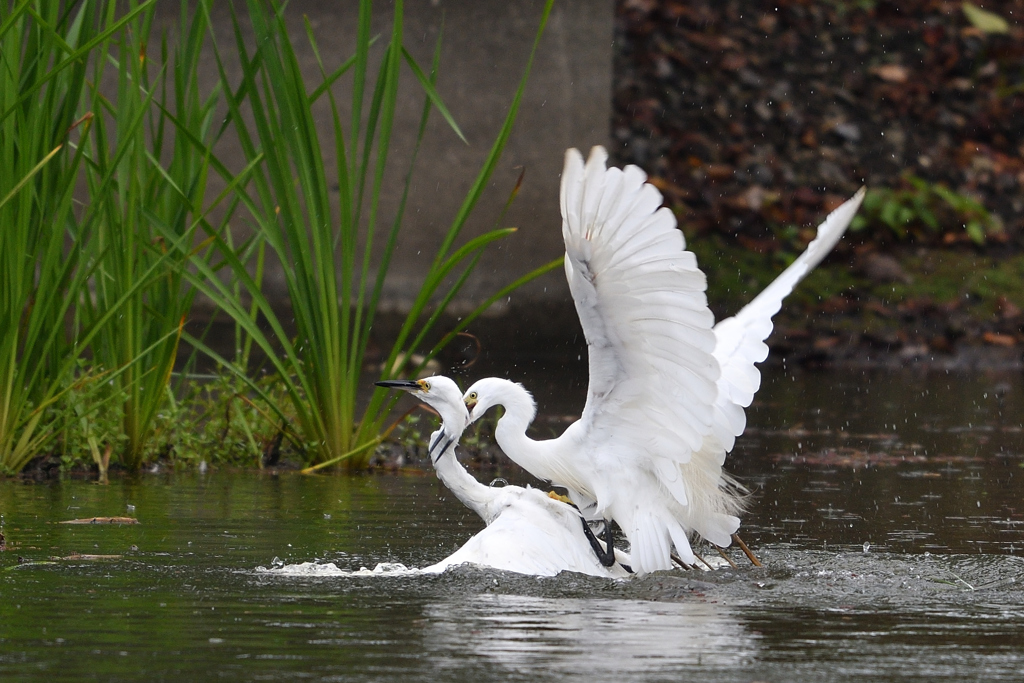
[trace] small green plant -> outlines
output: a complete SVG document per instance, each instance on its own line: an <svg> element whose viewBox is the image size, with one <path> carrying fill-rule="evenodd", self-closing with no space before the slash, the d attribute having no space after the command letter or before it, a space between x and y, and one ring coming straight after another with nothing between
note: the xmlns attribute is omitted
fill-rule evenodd
<svg viewBox="0 0 1024 683"><path fill-rule="evenodd" d="M928 240L944 234L956 235L956 228L962 228L967 237L976 244L983 245L989 239L1003 234L1003 227L999 218L974 199L949 189L942 184L930 182L912 175L905 175L903 187L896 189L889 188L869 189L860 210L851 225L851 230L881 229L900 242L911 239Z"/></svg>
<svg viewBox="0 0 1024 683"><path fill-rule="evenodd" d="M248 381L240 379L238 373L219 369L217 374L189 383L196 390L187 403L191 408L186 422L177 421L175 429L180 431L174 443L180 455L205 460L209 463L263 468L265 464L277 464L285 453L295 454L304 449L295 447L295 442L304 447L297 435L289 433L295 415L279 416L274 406L289 406L289 399L286 387L279 377L273 374L260 374L255 381L258 391L254 391Z"/></svg>
<svg viewBox="0 0 1024 683"><path fill-rule="evenodd" d="M424 421L424 416L418 411L407 415L396 424L395 428L387 440L398 445L407 453L419 451L425 453L428 445L429 436L432 432L430 421Z"/></svg>

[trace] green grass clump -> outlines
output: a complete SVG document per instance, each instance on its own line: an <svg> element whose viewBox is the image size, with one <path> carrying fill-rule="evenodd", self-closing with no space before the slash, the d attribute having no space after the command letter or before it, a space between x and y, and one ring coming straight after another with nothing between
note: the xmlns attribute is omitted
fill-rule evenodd
<svg viewBox="0 0 1024 683"><path fill-rule="evenodd" d="M955 240L960 233L976 244L982 245L991 239L1002 239L1004 231L999 217L989 211L979 202L965 195L954 191L939 183L935 183L907 174L901 188L872 188L868 190L860 210L851 225L851 232L871 230L899 241L914 239L927 242L941 236Z"/></svg>
<svg viewBox="0 0 1024 683"><path fill-rule="evenodd" d="M700 268L707 276L709 305L719 320L735 314L775 279L798 256L798 251L781 250L769 253L761 253L742 248L715 234L708 234L687 242L687 248L695 253ZM847 292L857 285L858 279L848 266L825 264L812 271L787 299L786 307L813 307L824 300Z"/></svg>
<svg viewBox="0 0 1024 683"><path fill-rule="evenodd" d="M982 316L995 315L1003 299L1020 308L1024 308L1024 254L1000 258L969 252L935 250L924 254L908 254L900 261L909 276L909 282L888 283L871 287L872 294L889 303L896 303L910 299L926 298L941 304L955 303L969 304Z"/></svg>

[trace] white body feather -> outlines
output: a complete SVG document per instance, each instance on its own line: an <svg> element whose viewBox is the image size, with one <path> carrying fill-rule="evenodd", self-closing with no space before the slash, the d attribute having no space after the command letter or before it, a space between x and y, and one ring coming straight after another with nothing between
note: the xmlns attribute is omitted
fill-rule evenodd
<svg viewBox="0 0 1024 683"><path fill-rule="evenodd" d="M581 514L568 504L550 498L545 492L528 487L510 486L492 487L481 484L457 461L455 450L469 417L461 392L452 380L444 377L431 377L423 381L428 389L413 392L415 396L437 409L443 420L442 428L431 436L431 445L442 438L449 444L442 453L433 457L435 470L440 480L468 507L478 514L487 526L475 535L451 556L422 570L428 573L439 573L451 567L466 563L529 575L550 576L566 571L610 578L625 578L630 575L619 563L629 564L629 555L616 551L617 563L608 568L601 565L584 532Z"/></svg>
<svg viewBox="0 0 1024 683"><path fill-rule="evenodd" d="M601 565L582 530L582 519L579 513L569 505L551 498L541 490L520 486L488 487L478 482L456 460L453 444L435 465L438 477L465 504L479 514L487 526L471 538L454 553L443 560L424 569L427 573L442 572L451 567L467 563L479 566L537 576L552 576L567 571L608 578L627 578L630 574L618 563L608 568ZM629 564L629 556L617 551L618 562Z"/></svg>
<svg viewBox="0 0 1024 683"><path fill-rule="evenodd" d="M586 165L577 150L568 150L560 188L566 275L588 344L590 381L584 414L557 439L534 442L524 434L536 411L532 398L520 385L491 377L474 384L465 395L476 402L474 420L493 404L504 405L506 412L497 425L496 438L504 453L532 474L568 489L572 498L588 516L615 520L631 542L632 567L640 573L669 568L672 545L687 564L695 561L688 539L694 531L718 546L728 546L739 524L740 488L722 470L725 456L745 426L745 411L761 381L755 364L765 359L772 318L786 295L836 244L859 206L864 190L829 215L805 253L738 314L715 325L705 297L706 279L689 251L670 209L660 208L662 197L639 168L607 169L605 149L595 146Z"/></svg>

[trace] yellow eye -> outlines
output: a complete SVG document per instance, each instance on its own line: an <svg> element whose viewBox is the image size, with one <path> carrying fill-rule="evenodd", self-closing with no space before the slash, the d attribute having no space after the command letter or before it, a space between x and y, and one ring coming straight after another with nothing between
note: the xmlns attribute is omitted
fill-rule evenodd
<svg viewBox="0 0 1024 683"><path fill-rule="evenodd" d="M477 392L472 392L469 394L469 398L473 400L476 400L478 397Z"/></svg>
<svg viewBox="0 0 1024 683"><path fill-rule="evenodd" d="M424 380L420 382L423 391L430 391L431 386L429 382Z"/></svg>

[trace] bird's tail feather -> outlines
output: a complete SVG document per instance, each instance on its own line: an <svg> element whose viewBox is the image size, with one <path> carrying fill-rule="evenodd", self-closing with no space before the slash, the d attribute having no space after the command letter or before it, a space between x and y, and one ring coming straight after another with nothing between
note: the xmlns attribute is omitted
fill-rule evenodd
<svg viewBox="0 0 1024 683"><path fill-rule="evenodd" d="M622 527L630 541L630 556L632 560L632 567L639 575L656 571L672 569L671 554L673 545L680 559L689 564L695 563L695 558L686 531L682 526L668 511L647 507L634 508L631 524Z"/></svg>

